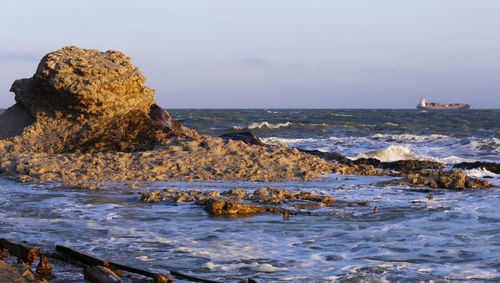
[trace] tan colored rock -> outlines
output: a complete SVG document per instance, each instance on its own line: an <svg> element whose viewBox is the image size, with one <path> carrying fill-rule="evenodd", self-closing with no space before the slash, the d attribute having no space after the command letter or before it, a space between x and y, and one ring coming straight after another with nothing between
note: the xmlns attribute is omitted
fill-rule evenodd
<svg viewBox="0 0 500 283"><path fill-rule="evenodd" d="M209 191L193 190L185 191L173 189L168 189L146 192L142 192L140 199L146 202L154 203L163 202L194 202L199 205L203 205L206 211L212 215L230 215L234 216L245 215L250 215L265 212L283 214L285 219L289 217L290 213L296 214L300 210L328 206L333 204L344 205L360 205L365 206L368 202L337 202L334 197L326 196L319 196L312 193L304 192L290 192L284 189L271 187L263 187L248 195L244 189L238 188L227 191L220 194L216 191Z"/></svg>
<svg viewBox="0 0 500 283"><path fill-rule="evenodd" d="M131 59L120 52L109 50L105 52L89 49L82 49L75 46L68 46L44 56L39 64L35 74L32 78L16 80L13 84L11 90L16 93L15 100L25 107L33 117L42 112L51 112L60 111L64 113L77 115L82 114L86 116L113 116L117 114L123 114L136 110L148 113L150 107L154 103L154 90L142 85L146 80L138 68L131 64Z"/></svg>
<svg viewBox="0 0 500 283"><path fill-rule="evenodd" d="M254 214L259 213L266 212L266 208L254 205L255 204L247 204L230 201L224 200L214 199L210 199L206 202L205 209L209 214L214 215L220 215L243 214Z"/></svg>
<svg viewBox="0 0 500 283"><path fill-rule="evenodd" d="M21 264L10 264L0 260L0 282L13 282L26 283L43 283L48 281L41 278L27 267Z"/></svg>
<svg viewBox="0 0 500 283"><path fill-rule="evenodd" d="M185 128L157 105L154 99L154 90L144 86L145 78L137 67L133 66L129 57L118 51L101 51L70 46L48 54L42 58L35 74L31 78L16 80L10 90L14 92L17 104L0 116L0 122L8 120L12 129L0 131L0 138L9 137L23 133L12 140L13 144L3 146L5 150L16 152L43 152L54 153L100 151L130 151L150 149L154 144L158 144L169 136L175 135L196 137L197 133L193 130Z"/></svg>
<svg viewBox="0 0 500 283"><path fill-rule="evenodd" d="M472 188L474 189L491 187L491 184L486 180L468 177L464 171L460 170L446 170L443 169L439 170L423 170L419 172L409 174L404 178L393 180L374 183L375 185L388 186L399 186L403 185L414 186L426 186L434 188L453 189L453 190L468 189Z"/></svg>

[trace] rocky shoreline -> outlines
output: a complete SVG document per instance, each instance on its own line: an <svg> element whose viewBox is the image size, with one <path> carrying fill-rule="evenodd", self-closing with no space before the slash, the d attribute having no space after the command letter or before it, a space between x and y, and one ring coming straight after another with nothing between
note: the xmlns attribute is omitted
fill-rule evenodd
<svg viewBox="0 0 500 283"><path fill-rule="evenodd" d="M440 188L453 190L486 188L492 185L486 180L468 177L463 170L445 170L445 164L431 161L406 160L391 162L382 162L376 159L351 160L340 154L298 149L282 145L266 145L250 132L228 133L220 137L203 136L184 126L158 105L154 98L154 90L144 86L145 78L123 53L116 51L103 52L70 46L48 54L41 61L33 77L14 81L11 89L15 94L16 103L0 115L0 175L22 182L56 182L82 189L97 189L106 187L105 183L159 182L180 181L199 182L220 180L262 182L301 181L322 181L323 175L332 173L365 176L389 176L395 179L373 184L379 186L403 186ZM334 197L317 195L307 192L293 192L278 188L264 187L252 192L237 188L223 193L216 191L183 191L170 189L142 192L141 200L147 202L192 202L202 206L210 215L251 215L264 212L282 214L284 218L318 207L337 205L368 205L363 202L350 203L337 201ZM46 282L23 265L6 263L0 258L0 278L22 282ZM499 164L478 162L456 164L456 168L466 169L484 167L498 174Z"/></svg>
<svg viewBox="0 0 500 283"><path fill-rule="evenodd" d="M43 58L32 78L16 80L11 89L15 94L16 104L0 115L0 174L22 182L40 182L55 181L82 188L100 188L104 182L171 181L210 181L215 180L276 182L287 180L298 180L302 181L321 180L321 175L333 173L357 175L404 177L406 181L398 180L399 184L455 189L490 187L487 181L466 177L457 171L444 171L443 164L436 162L408 160L389 163L371 159L350 160L340 154L301 150L282 145L267 146L250 133L232 133L217 137L202 136L173 119L170 114L157 105L154 99L154 90L144 86L145 78L123 53L116 51L103 52L70 46L48 54Z"/></svg>

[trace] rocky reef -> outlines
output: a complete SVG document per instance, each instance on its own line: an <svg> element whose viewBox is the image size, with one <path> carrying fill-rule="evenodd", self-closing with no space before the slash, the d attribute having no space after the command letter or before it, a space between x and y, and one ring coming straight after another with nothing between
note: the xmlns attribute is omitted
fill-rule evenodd
<svg viewBox="0 0 500 283"><path fill-rule="evenodd" d="M304 213L311 214L310 209L335 205L366 206L368 202L348 202L338 201L334 198L330 196L324 196L302 191L289 191L285 189L272 187L267 187L263 187L253 192L248 192L242 188L237 188L222 192L216 191L207 191L193 190L185 191L173 189L156 190L142 193L140 199L146 202L154 203L165 202L193 202L204 207L207 212L212 215L228 215L233 216L250 215L268 212L282 214L285 219L291 215Z"/></svg>

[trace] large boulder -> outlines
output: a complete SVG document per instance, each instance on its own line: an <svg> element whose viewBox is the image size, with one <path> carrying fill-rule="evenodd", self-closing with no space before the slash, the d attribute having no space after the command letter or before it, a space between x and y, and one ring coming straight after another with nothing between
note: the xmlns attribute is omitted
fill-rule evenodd
<svg viewBox="0 0 500 283"><path fill-rule="evenodd" d="M10 150L21 150L51 152L97 151L106 150L136 150L153 145L170 136L198 136L195 131L184 127L155 103L154 90L144 85L145 79L139 69L131 64L131 59L118 51L100 51L69 46L48 54L42 58L33 77L16 80L10 90L15 93L16 103L13 107L19 117L24 117L23 122L17 123L19 129L12 129L0 136L0 138L12 137L22 131L22 135L14 138L15 144ZM30 117L36 121L26 128L30 121ZM1 120L13 120L12 115ZM14 113L10 109L5 113Z"/></svg>
<svg viewBox="0 0 500 283"><path fill-rule="evenodd" d="M73 46L69 46L48 54L42 58L33 77L16 80L10 90L15 93L15 100L26 108L32 116L36 117L36 113L59 111L76 114L113 116L117 114L137 110L147 113L151 105L155 103L154 98L155 91L143 85L146 80L138 68L131 64L131 59L118 51L111 51L101 52L97 50L83 49Z"/></svg>

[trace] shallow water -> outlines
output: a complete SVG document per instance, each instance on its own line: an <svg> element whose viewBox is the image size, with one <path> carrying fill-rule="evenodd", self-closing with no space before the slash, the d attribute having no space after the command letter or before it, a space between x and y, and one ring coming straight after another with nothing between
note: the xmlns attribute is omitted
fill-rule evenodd
<svg viewBox="0 0 500 283"><path fill-rule="evenodd" d="M0 235L11 240L23 240L49 250L56 245L64 245L124 264L160 272L175 270L205 278L227 282L252 277L264 282L288 280L292 282L318 280L379 279L411 281L441 278L451 280L500 279L500 188L457 192L438 190L432 191L433 201L427 198L427 192L399 187L380 188L367 185L381 177L342 177L340 181L333 178L325 182L297 182L275 183L271 185L294 190L306 190L334 196L339 200L354 201L369 201L369 205L364 207L337 206L317 209L309 213L293 215L286 221L279 215L263 214L248 218L211 217L199 206L192 204L150 204L139 201L137 192L125 190L80 191L54 184L38 185L17 183L4 179L0 180ZM238 186L252 190L269 184L253 183L210 182L206 183L151 183L152 188L161 188L227 190ZM78 279L73 273L67 273L58 279ZM374 207L378 207L378 213L374 214Z"/></svg>

